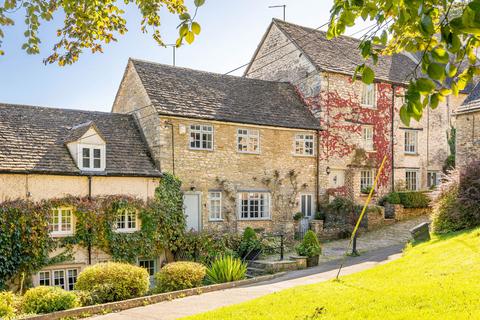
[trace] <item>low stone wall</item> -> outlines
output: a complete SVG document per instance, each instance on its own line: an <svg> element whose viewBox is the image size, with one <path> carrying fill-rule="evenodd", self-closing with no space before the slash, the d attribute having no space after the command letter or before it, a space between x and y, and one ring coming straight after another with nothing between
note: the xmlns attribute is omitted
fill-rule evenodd
<svg viewBox="0 0 480 320"><path fill-rule="evenodd" d="M398 221L408 220L409 219L421 216L430 216L432 212L432 208L431 207L425 208L405 208L401 205L395 205L395 220Z"/></svg>
<svg viewBox="0 0 480 320"><path fill-rule="evenodd" d="M257 277L254 278L226 283L212 285L189 289L153 295L115 302L77 308L61 311L46 314L36 315L24 318L30 320L54 320L67 318L84 317L124 310L147 305L189 296L232 288L251 284L269 280L276 278L285 274L285 272Z"/></svg>

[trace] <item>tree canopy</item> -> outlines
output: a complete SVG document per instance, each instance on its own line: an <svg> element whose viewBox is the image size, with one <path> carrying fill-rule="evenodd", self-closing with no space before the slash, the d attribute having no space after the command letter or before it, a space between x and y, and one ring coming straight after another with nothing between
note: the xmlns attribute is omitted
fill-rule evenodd
<svg viewBox="0 0 480 320"><path fill-rule="evenodd" d="M104 45L117 40L118 36L127 33L125 13L121 6L133 4L140 10L142 16L141 25L142 32L151 32L154 39L159 45L164 45L160 32L161 19L160 14L160 9L165 8L172 14L179 16L180 22L178 26L179 34L175 46L180 46L183 42L192 43L201 30L200 26L195 20L197 9L204 4L205 0L194 0L195 12L191 16L183 0L93 0L6 0L0 6L0 55L4 54L1 48L5 27L14 25L16 20L12 17L18 15L18 10L24 11L26 29L24 33L25 41L22 47L28 54L37 54L41 51L39 47L40 41L38 32L41 24L52 20L55 14L59 12L63 13L64 19L62 27L57 30L56 35L58 39L53 48L53 52L43 61L47 63L57 63L62 66L76 62L83 51L87 49L93 53L102 51Z"/></svg>
<svg viewBox="0 0 480 320"><path fill-rule="evenodd" d="M370 63L376 64L379 56L403 52L410 53L418 57L419 61L410 78L405 80L409 82L405 97L405 102L400 111L400 118L408 126L412 118L419 121L426 107L434 109L451 94L458 95L476 76L480 75L480 65L477 51L480 44L480 0L463 1L449 0L334 0L327 37L332 38L343 34L347 27L353 26L358 18L375 22L374 26L364 34L359 48L365 60L364 64L357 66L356 75L361 74L363 83L373 83L375 75Z"/></svg>

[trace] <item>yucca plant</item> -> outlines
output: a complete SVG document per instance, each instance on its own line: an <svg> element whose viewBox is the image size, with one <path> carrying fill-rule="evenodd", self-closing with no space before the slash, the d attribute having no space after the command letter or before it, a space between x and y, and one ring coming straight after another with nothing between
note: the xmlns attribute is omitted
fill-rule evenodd
<svg viewBox="0 0 480 320"><path fill-rule="evenodd" d="M206 280L207 283L212 284L222 283L240 280L245 279L247 270L247 265L240 260L229 255L218 257L212 264L211 267L207 269Z"/></svg>

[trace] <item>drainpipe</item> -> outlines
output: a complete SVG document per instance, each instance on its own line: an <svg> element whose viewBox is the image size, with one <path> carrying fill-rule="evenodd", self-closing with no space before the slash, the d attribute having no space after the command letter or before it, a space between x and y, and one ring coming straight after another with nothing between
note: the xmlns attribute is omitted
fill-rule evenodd
<svg viewBox="0 0 480 320"><path fill-rule="evenodd" d="M172 174L175 175L175 155L174 148L175 144L174 135L174 128L173 123L167 121L166 120L165 125L169 125L171 128L171 144L172 152L171 150L172 162Z"/></svg>
<svg viewBox="0 0 480 320"><path fill-rule="evenodd" d="M88 259L88 264L91 265L92 261L92 245L90 240L89 240L87 245ZM88 176L88 200L91 201L92 197L92 176ZM88 229L89 234L92 234L93 230L92 231L92 227L89 227L89 231Z"/></svg>
<svg viewBox="0 0 480 320"><path fill-rule="evenodd" d="M320 155L319 157L320 145L320 130L317 130L317 135L316 154L316 179L315 183L316 195L316 209L318 212L319 204L319 163Z"/></svg>
<svg viewBox="0 0 480 320"><path fill-rule="evenodd" d="M394 192L395 190L395 164L394 159L395 155L394 150L394 128L395 108L395 90L396 86L392 84L392 93L391 114L391 165L392 169L391 174L391 191Z"/></svg>

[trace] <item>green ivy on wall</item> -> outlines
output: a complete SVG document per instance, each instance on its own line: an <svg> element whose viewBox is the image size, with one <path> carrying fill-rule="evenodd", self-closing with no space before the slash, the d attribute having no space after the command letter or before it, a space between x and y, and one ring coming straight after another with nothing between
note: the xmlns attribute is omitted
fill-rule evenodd
<svg viewBox="0 0 480 320"><path fill-rule="evenodd" d="M173 252L177 251L185 235L185 218L183 214L183 202L180 180L172 175L165 174L156 190L154 199L147 202L127 196L111 196L92 198L83 198L69 197L44 201L37 203L26 200L9 201L0 204L0 288L5 286L8 281L23 274L31 274L46 266L71 259L74 244L88 249L97 248L111 255L113 260L134 263L138 257L153 258L161 255L164 249ZM56 239L49 236L48 223L52 208L71 207L75 220L75 235ZM136 213L140 227L138 231L127 233L115 232L115 226L118 215L126 212ZM50 256L51 252L59 248L63 249L60 254L52 258Z"/></svg>

